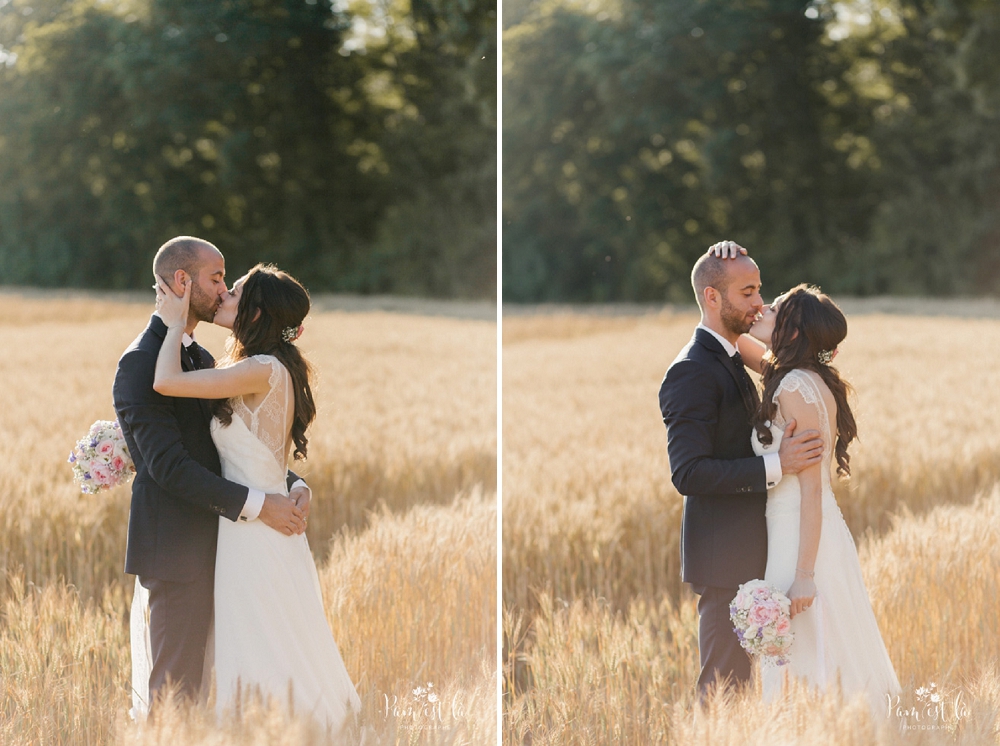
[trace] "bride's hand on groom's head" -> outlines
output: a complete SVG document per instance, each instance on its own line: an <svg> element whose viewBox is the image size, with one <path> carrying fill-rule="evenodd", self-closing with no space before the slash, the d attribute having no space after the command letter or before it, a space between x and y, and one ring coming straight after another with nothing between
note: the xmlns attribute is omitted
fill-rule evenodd
<svg viewBox="0 0 1000 746"><path fill-rule="evenodd" d="M734 259L742 255L748 255L747 249L732 241L727 241L718 242L710 247L707 253L723 259Z"/></svg>
<svg viewBox="0 0 1000 746"><path fill-rule="evenodd" d="M182 282L182 295L178 296L161 277L157 276L156 297L156 307L159 314L167 326L186 326L188 311L190 305L191 283L190 278L185 278Z"/></svg>

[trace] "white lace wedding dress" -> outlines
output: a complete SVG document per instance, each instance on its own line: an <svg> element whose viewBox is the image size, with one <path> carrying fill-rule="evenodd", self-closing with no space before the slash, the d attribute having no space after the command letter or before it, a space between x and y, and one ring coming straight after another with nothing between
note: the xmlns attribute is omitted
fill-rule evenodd
<svg viewBox="0 0 1000 746"><path fill-rule="evenodd" d="M762 683L765 700L771 700L780 694L785 676L797 677L822 688L839 684L847 697L863 691L875 712L885 711L887 694L899 693L900 687L879 630L864 582L855 544L835 499L831 482L831 466L835 436L822 392L826 388L818 374L799 369L785 375L774 396L797 396L817 410L824 444L822 467L822 527L814 571L817 596L812 607L793 618L791 627L794 637L788 664L782 667L762 666ZM768 537L768 555L764 579L786 593L793 583L798 559L801 497L799 479L787 474L768 494L766 509ZM754 451L760 455L778 450L786 422L780 413L780 404L771 427L773 442L765 447L753 436Z"/></svg>
<svg viewBox="0 0 1000 746"><path fill-rule="evenodd" d="M332 635L324 611L318 575L305 535L285 536L260 521L235 522L220 517L216 564L214 633L210 635L206 661L206 683L214 666L218 715L233 707L237 696L256 688L285 705L292 701L295 713L309 713L334 733L346 723L351 713L360 713L361 704ZM233 400L233 419L228 428L213 418L211 428L225 479L270 493L287 494L286 475L294 402L290 375L275 357L260 355L254 359L271 366L270 391L252 412L240 396ZM136 619L145 617L140 584L136 583L137 599L133 604L132 652L134 662L148 651L148 630L136 629ZM133 701L140 714L148 691L148 670L133 662Z"/></svg>

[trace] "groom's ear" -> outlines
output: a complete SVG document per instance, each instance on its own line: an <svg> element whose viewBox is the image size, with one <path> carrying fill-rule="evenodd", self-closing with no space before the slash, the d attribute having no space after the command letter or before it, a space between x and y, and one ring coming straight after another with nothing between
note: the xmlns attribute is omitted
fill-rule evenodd
<svg viewBox="0 0 1000 746"><path fill-rule="evenodd" d="M714 308L718 306L720 301L720 296L719 292L715 287L707 286L703 292L703 299L706 308Z"/></svg>
<svg viewBox="0 0 1000 746"><path fill-rule="evenodd" d="M179 269L174 271L170 276L158 275L159 278L170 287L170 289L178 295L183 295L184 285L190 282L190 276L185 270Z"/></svg>
<svg viewBox="0 0 1000 746"><path fill-rule="evenodd" d="M191 278L188 272L182 269L179 269L174 272L174 289L179 295L182 294L186 285L190 284Z"/></svg>

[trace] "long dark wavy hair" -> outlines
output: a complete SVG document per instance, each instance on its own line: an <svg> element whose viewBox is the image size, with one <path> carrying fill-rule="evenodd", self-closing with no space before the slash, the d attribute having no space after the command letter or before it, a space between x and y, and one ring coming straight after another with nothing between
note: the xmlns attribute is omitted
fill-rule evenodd
<svg viewBox="0 0 1000 746"><path fill-rule="evenodd" d="M762 443L770 444L772 440L769 427L765 424L773 420L777 407L773 397L784 376L793 369L806 369L818 373L833 394L837 407L837 439L835 449L839 475L846 476L850 474L848 446L857 436L857 426L848 399L853 390L833 366L820 362L820 352L833 352L847 335L847 319L837 305L816 287L800 284L786 294L778 309L771 341L771 355L764 361L762 401L754 425Z"/></svg>
<svg viewBox="0 0 1000 746"><path fill-rule="evenodd" d="M308 442L306 431L317 413L310 385L311 367L295 344L282 338L284 330L299 327L310 309L310 297L307 291L295 278L271 265L258 264L250 270L244 281L231 336L227 344L227 361L234 362L259 354L274 355L290 373L294 396L295 408L291 434L295 445L294 459L306 459ZM226 427L232 423L233 408L230 400L216 400L213 405L213 412Z"/></svg>

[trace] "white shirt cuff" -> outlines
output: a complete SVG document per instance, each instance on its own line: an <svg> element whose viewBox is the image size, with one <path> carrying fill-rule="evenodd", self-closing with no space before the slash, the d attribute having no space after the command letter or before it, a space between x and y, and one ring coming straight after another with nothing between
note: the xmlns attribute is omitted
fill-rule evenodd
<svg viewBox="0 0 1000 746"><path fill-rule="evenodd" d="M763 456L765 467L767 489L775 487L781 479L783 475L781 465L780 456L778 452L766 454Z"/></svg>
<svg viewBox="0 0 1000 746"><path fill-rule="evenodd" d="M265 493L257 489L252 488L248 488L248 496L243 508L239 517L240 521L252 521L257 519L264 503L265 497Z"/></svg>
<svg viewBox="0 0 1000 746"><path fill-rule="evenodd" d="M304 488L309 491L310 501L312 497L311 489L302 478L293 483L290 491L300 487Z"/></svg>

